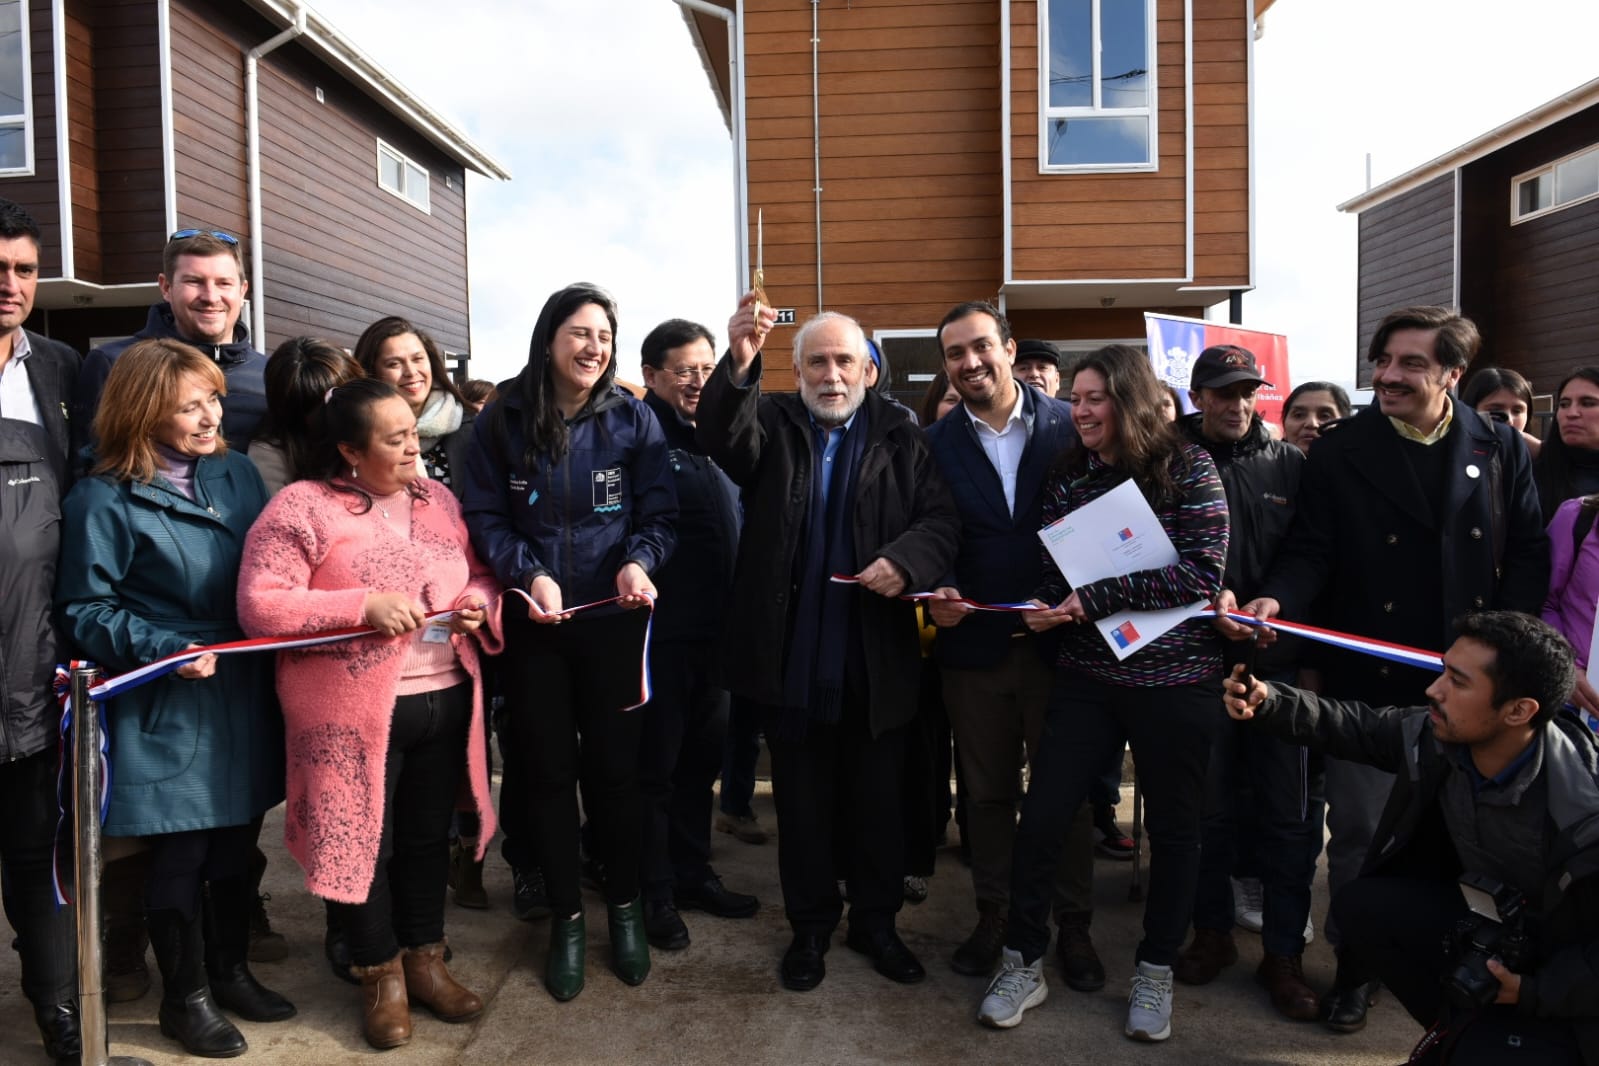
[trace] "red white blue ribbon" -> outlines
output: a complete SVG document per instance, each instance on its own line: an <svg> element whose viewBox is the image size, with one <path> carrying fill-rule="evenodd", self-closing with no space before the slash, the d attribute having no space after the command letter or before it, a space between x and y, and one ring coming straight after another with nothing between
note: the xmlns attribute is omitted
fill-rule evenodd
<svg viewBox="0 0 1599 1066"><path fill-rule="evenodd" d="M649 658L653 627L654 598L650 597L650 603L645 609L647 613L640 663L640 684L638 702L621 709L628 711L636 710L649 702L653 695ZM595 608L620 603L624 598L620 595L564 609L556 613L563 618ZM505 595L516 594L527 603L530 613L547 617L551 614L536 602L528 592L519 588L507 589Z"/></svg>
<svg viewBox="0 0 1599 1066"><path fill-rule="evenodd" d="M1286 634L1298 636L1342 649L1372 656L1400 664L1431 671L1442 670L1442 659L1438 653L1412 647L1276 618L1264 620L1244 612L1232 611L1227 614L1228 618L1241 624L1267 628ZM1195 608L1194 617L1215 617L1216 613L1213 607Z"/></svg>
<svg viewBox="0 0 1599 1066"><path fill-rule="evenodd" d="M1035 611L1040 609L1038 605L1030 601L1007 603L984 603L963 597L947 598L932 592L920 592L901 595L897 599L914 602L937 601L946 603L963 605L974 610L995 612L1018 613ZM829 578L832 583L857 585L861 583L857 576L844 574L834 574Z"/></svg>

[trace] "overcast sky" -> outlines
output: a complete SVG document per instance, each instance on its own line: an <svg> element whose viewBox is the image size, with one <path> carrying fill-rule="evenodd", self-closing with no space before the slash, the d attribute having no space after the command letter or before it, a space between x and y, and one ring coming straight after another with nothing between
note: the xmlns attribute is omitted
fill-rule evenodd
<svg viewBox="0 0 1599 1066"><path fill-rule="evenodd" d="M510 184L468 176L474 375L503 379L521 367L536 313L549 293L576 279L598 282L615 293L621 308L618 355L621 372L637 380L638 344L655 322L675 316L699 319L722 337L735 292L730 138L679 10L671 0L474 0L441 6L427 0L318 0L311 6L512 171ZM1513 5L1476 0L1278 0L1256 45L1257 289L1244 299L1244 325L1289 334L1294 379L1355 379L1355 221L1334 207L1364 189L1367 152L1378 184L1599 75L1599 1L1525 0Z"/></svg>

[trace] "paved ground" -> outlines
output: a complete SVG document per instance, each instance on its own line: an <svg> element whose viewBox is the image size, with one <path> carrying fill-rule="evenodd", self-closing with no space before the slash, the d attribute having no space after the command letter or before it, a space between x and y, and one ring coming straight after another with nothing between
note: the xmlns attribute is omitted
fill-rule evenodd
<svg viewBox="0 0 1599 1066"><path fill-rule="evenodd" d="M1378 1006L1366 1031L1348 1037L1279 1020L1252 978L1260 953L1258 936L1239 934L1242 959L1214 984L1198 990L1179 986L1173 1038L1164 1046L1135 1045L1119 1034L1141 907L1127 902L1129 864L1098 862L1096 940L1112 977L1102 994L1082 996L1051 977L1051 997L1012 1032L987 1031L972 1021L985 981L955 975L946 963L973 920L969 877L951 848L940 853L929 901L901 913L901 933L930 971L926 983L908 988L886 982L836 937L826 982L810 994L787 993L778 985L777 961L788 940L776 877L776 843L753 848L718 833L716 863L731 887L759 893L763 910L751 921L725 921L688 914L694 942L685 952L655 954L653 973L643 986L629 989L607 970L604 903L588 898L589 970L586 990L571 1004L554 1003L539 983L548 923L519 923L509 914L510 874L492 851L486 873L492 909L474 912L450 905L447 916L457 975L486 998L489 1008L476 1023L449 1027L419 1012L411 1045L381 1055L391 1066L522 1063L975 1063L1144 1064L1153 1062L1381 1066L1403 1061L1417 1032L1389 1000ZM268 820L270 913L293 947L288 960L256 967L259 978L297 1003L299 1017L276 1025L240 1023L251 1045L244 1062L329 1065L373 1060L359 1032L358 990L333 979L321 958L322 906L303 891L297 867L281 848L281 810ZM112 1054L140 1055L158 1066L191 1061L156 1029L156 990L140 1001L111 1008ZM19 993L16 955L0 951L0 1064L44 1063L27 1005ZM1333 975L1331 954L1319 936L1306 956L1312 985L1324 988ZM769 826L773 811L764 787L756 809ZM1318 882L1317 915L1325 909L1324 884Z"/></svg>

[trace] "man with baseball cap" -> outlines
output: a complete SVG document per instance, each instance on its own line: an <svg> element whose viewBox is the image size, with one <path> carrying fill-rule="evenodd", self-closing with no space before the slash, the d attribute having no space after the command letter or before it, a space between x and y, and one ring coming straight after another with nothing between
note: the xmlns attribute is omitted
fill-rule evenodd
<svg viewBox="0 0 1599 1066"><path fill-rule="evenodd" d="M1227 728L1217 734L1211 758L1199 880L1194 909L1194 937L1174 968L1179 981L1204 985L1238 958L1232 934L1235 918L1231 875L1241 842L1235 821L1238 787L1246 778L1251 785L1258 830L1247 851L1256 858L1263 889L1263 960L1256 972L1278 1011L1291 1020L1316 1020L1319 1001L1304 979L1301 961L1310 909L1311 885L1322 839L1323 795L1303 749L1257 731ZM1190 396L1198 412L1179 419L1180 432L1210 454L1218 469L1227 497L1231 533L1223 586L1241 600L1251 599L1261 587L1293 517L1304 457L1298 448L1273 438L1255 409L1258 391L1266 382L1251 351L1233 344L1205 348L1192 369ZM1292 683L1300 649L1296 641L1282 640L1259 650L1250 672ZM1248 642L1233 643L1228 665L1250 661Z"/></svg>
<svg viewBox="0 0 1599 1066"><path fill-rule="evenodd" d="M1061 387L1061 353L1057 347L1048 341L1033 339L1018 340L1013 374L1016 378L1039 389L1051 398L1057 397Z"/></svg>

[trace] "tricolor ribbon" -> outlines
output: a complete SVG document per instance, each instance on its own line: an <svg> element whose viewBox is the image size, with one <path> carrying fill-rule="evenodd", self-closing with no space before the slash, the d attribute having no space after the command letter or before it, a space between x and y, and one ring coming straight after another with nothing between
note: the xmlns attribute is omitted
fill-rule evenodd
<svg viewBox="0 0 1599 1066"><path fill-rule="evenodd" d="M1264 620L1244 612L1232 611L1227 613L1228 618L1240 624L1267 628L1286 634L1298 636L1335 647L1372 656L1403 665L1436 672L1442 669L1442 659L1438 653L1389 642L1276 618ZM1214 607L1195 607L1194 617L1217 617Z"/></svg>
<svg viewBox="0 0 1599 1066"><path fill-rule="evenodd" d="M1037 604L1027 601L1008 603L983 603L965 597L947 598L932 592L919 592L901 595L898 599L914 602L934 601L963 605L974 610L996 612L1018 613L1034 611L1040 609ZM845 574L833 574L830 579L832 583L857 585L861 583L857 576Z"/></svg>

